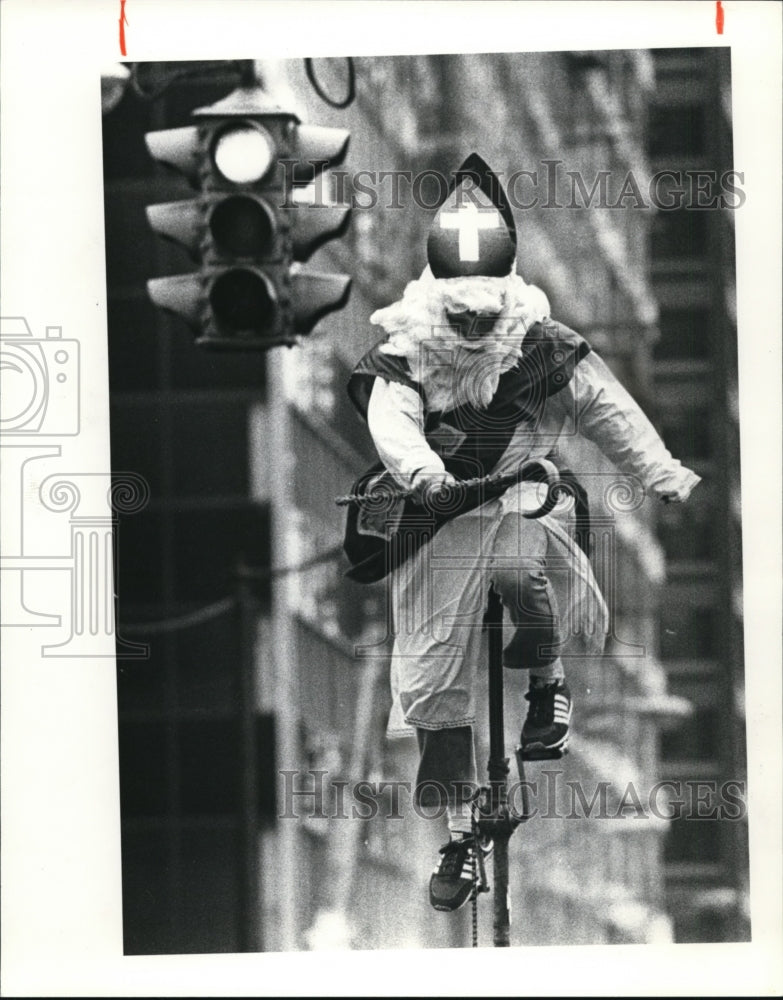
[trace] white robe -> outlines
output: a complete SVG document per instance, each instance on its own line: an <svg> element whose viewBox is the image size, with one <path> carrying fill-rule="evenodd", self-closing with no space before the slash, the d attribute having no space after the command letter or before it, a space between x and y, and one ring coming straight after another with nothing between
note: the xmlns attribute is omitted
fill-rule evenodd
<svg viewBox="0 0 783 1000"><path fill-rule="evenodd" d="M411 725L432 730L475 723L475 673L483 655L481 627L493 563L504 554L493 551L495 536L504 515L536 507L534 486L520 483L500 497L447 522L430 541L393 572L390 580L395 631L391 670L393 705L388 728L389 735L409 734ZM527 460L552 455L563 435L580 434L594 443L620 471L637 477L645 490L660 498L684 501L700 479L671 455L644 413L593 351L577 365L572 381L547 400L536 429L521 423L493 472L511 472ZM568 528L568 502L539 520L547 535L547 571L559 604L563 656L596 655L603 649L609 614L586 556L575 543ZM443 460L424 435L424 408L419 394L409 387L375 378L368 411L368 425L382 462L402 485L409 486L415 471L443 472Z"/></svg>

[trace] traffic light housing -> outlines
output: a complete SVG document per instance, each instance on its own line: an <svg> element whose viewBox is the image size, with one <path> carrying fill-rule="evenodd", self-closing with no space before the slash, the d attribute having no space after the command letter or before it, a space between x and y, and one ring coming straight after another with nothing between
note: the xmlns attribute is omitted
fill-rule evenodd
<svg viewBox="0 0 783 1000"><path fill-rule="evenodd" d="M209 348L247 350L297 343L299 337L308 334L323 316L346 305L352 280L346 275L307 272L300 267L320 245L344 234L349 221L350 207L330 204L309 204L299 195L327 167L343 163L350 136L347 130L302 124L296 114L277 105L259 86L241 87L216 104L192 112L196 125L148 133L145 140L151 157L185 177L199 193L194 199L148 206L146 215L153 230L187 249L199 268L192 274L150 279L147 290L154 304L183 318L196 332L196 343Z"/></svg>

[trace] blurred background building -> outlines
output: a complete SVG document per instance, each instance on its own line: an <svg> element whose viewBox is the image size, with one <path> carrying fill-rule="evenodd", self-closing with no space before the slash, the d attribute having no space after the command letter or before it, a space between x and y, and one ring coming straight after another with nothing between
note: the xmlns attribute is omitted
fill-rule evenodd
<svg viewBox="0 0 783 1000"><path fill-rule="evenodd" d="M570 441L565 456L590 492L596 540L609 539L612 558L596 570L610 595L614 622L605 658L568 668L576 703L574 747L554 780L536 768L540 789L555 781L560 815L574 812L572 781L591 799L600 781L608 784L607 818L533 819L512 839L513 944L747 939L747 851L745 823L724 820L674 821L621 808L631 785L642 801L660 779L744 781L739 474L732 212L658 212L637 199L630 174L646 202L653 170L731 167L730 83L726 49L355 59L356 99L345 111L329 108L313 93L301 61L259 67L267 88L297 103L301 119L352 131L343 194L355 198L350 235L319 250L316 264L354 274L352 300L298 347L261 354L209 354L194 347L187 327L152 308L145 279L190 269L184 254L154 237L145 220L145 205L191 196L184 183L161 174L145 151L144 132L188 124L191 111L225 96L238 82L230 65L176 80L151 101L131 86L103 120L113 470L143 473L152 489L148 508L119 524L117 553L120 635L150 644L148 661L118 661L124 928L126 953L451 946L470 943L467 915L434 915L426 902L426 883L443 832L413 815L403 790L397 819L389 789L374 795L380 781L413 780L415 742L383 738L389 703L385 588L353 585L341 576L342 511L333 504L372 457L370 441L344 394L350 368L375 340L368 317L421 273L438 188L423 181L419 193L433 211L417 207L404 181L396 198L387 171L451 171L475 148L498 172L538 171L515 191L531 208L516 208L521 274L548 292L555 317L585 335L661 429L672 451L705 478L689 504L664 510L612 493L613 470L590 445ZM317 75L328 94L345 91L345 61L316 60ZM516 740L522 717L522 678L508 677L508 741ZM358 803L332 783L369 780L358 819L335 818ZM609 206L590 202L590 190L604 171ZM323 773L323 799L289 793L319 789Z"/></svg>
<svg viewBox="0 0 783 1000"><path fill-rule="evenodd" d="M693 702L694 717L673 730L662 744L662 775L721 783L746 779L745 743L741 519L734 228L731 210L703 210L704 201L689 191L680 209L656 214L652 235L652 285L660 307L660 337L654 349L653 372L661 430L671 449L705 479L688 504L662 511L659 532L667 557L669 582L661 597L660 648L671 690ZM654 52L656 82L648 141L649 156L655 170L716 171L720 177L732 167L730 55L727 49L679 49ZM747 824L681 820L673 822L665 850L667 894L679 941L728 940L749 936Z"/></svg>

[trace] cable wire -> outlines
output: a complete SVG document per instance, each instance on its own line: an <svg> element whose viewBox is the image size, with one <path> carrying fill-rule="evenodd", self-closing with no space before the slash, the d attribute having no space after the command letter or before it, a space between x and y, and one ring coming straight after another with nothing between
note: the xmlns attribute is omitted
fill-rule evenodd
<svg viewBox="0 0 783 1000"><path fill-rule="evenodd" d="M312 58L305 58L305 67L307 78L318 96L327 104L336 109L343 109L349 106L355 100L355 69L352 57L348 56L346 60L348 68L348 79L346 97L338 102L327 95L317 80Z"/></svg>
<svg viewBox="0 0 783 1000"><path fill-rule="evenodd" d="M237 599L232 596L220 600L188 614L158 621L130 623L121 623L120 629L123 635L138 635L161 634L176 631L195 626L215 619L233 609L237 604Z"/></svg>
<svg viewBox="0 0 783 1000"><path fill-rule="evenodd" d="M332 560L342 553L344 547L340 543L294 566L282 567L241 567L238 572L241 577L245 579L261 580L280 577L305 571Z"/></svg>
<svg viewBox="0 0 783 1000"><path fill-rule="evenodd" d="M234 609L238 603L238 597L229 596L197 610L187 614L157 621L129 623L121 623L121 630L124 635L145 635L169 633L196 626L210 621ZM337 545L308 559L298 565L285 567L238 567L237 576L241 579L258 581L275 578L306 571L317 566L331 561L342 552L342 545Z"/></svg>

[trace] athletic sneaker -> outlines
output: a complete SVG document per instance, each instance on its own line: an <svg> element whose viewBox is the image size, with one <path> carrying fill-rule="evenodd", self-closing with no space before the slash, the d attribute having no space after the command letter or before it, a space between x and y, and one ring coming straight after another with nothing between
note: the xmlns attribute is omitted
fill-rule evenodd
<svg viewBox="0 0 783 1000"><path fill-rule="evenodd" d="M474 882L473 864L477 841L473 835L467 834L458 839L451 840L440 849L441 858L430 879L429 892L430 903L437 910L450 912L459 909L470 897ZM478 847L484 859L493 851L491 841L480 841ZM478 857L475 863L478 869Z"/></svg>
<svg viewBox="0 0 783 1000"><path fill-rule="evenodd" d="M567 748L570 721L572 713L572 703L570 691L564 680L558 680L547 684L532 683L525 697L530 703L526 720L522 729L520 742L523 755L529 759L556 757L562 755Z"/></svg>

